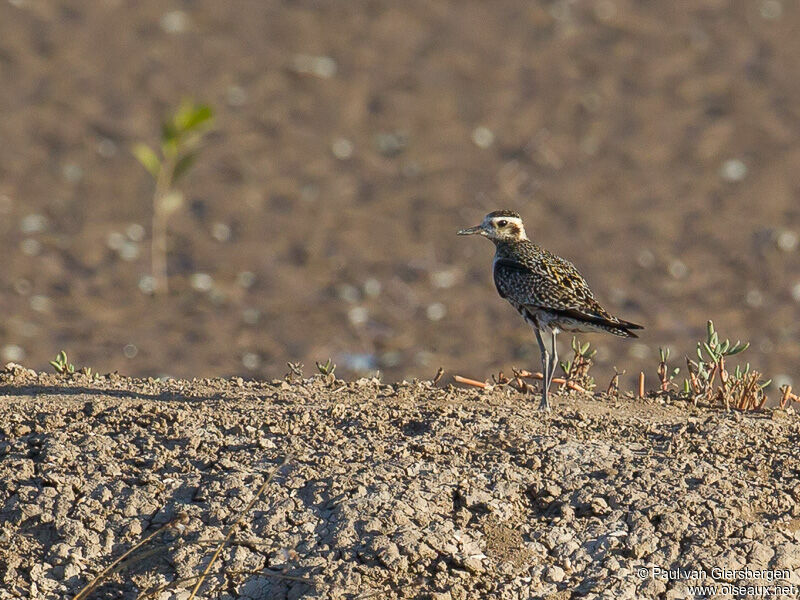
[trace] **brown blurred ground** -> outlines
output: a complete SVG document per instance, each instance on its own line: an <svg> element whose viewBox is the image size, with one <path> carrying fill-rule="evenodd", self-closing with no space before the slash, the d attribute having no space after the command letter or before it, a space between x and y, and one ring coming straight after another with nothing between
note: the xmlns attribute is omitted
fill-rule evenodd
<svg viewBox="0 0 800 600"><path fill-rule="evenodd" d="M73 2L17 0L0 4L0 347L4 357L41 368L62 347L81 365L139 375L278 375L288 361L333 358L341 367L379 369L392 378L432 375L438 366L481 378L498 369L539 364L532 334L492 289L489 243L454 236L458 228L477 223L486 211L503 206L521 211L536 242L575 261L608 309L647 326L639 344L595 336L601 373L655 367L658 345L671 345L677 358L691 352L709 317L723 334L753 341L748 360L771 376L796 372L800 308L800 157L799 10L793 2L753 1L444 2L317 1ZM171 221L171 297L155 299L139 290L139 280L149 272L148 237L135 241L149 225L151 181L128 151L135 141L155 142L160 119L186 96L208 101L219 111L215 132L185 187L190 205Z"/></svg>

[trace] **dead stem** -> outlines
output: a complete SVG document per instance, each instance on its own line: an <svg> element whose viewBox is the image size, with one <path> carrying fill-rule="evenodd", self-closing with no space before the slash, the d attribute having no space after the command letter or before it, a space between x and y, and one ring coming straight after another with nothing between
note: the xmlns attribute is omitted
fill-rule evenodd
<svg viewBox="0 0 800 600"><path fill-rule="evenodd" d="M488 383L475 380L464 377L458 375L454 375L454 379L456 382L475 387L486 389L490 387Z"/></svg>
<svg viewBox="0 0 800 600"><path fill-rule="evenodd" d="M619 397L619 379L620 373L615 370L615 374L612 377L609 383L606 393L608 396L612 396Z"/></svg>
<svg viewBox="0 0 800 600"><path fill-rule="evenodd" d="M791 402L800 402L800 398L792 392L792 385L785 385L780 388L783 393L780 402L780 408L783 409L787 408Z"/></svg>
<svg viewBox="0 0 800 600"><path fill-rule="evenodd" d="M246 516L264 492L269 484L280 469L289 462L292 456L287 456L281 463L274 468L265 480L251 500L235 521L229 528L224 538L217 547L208 564L196 583L190 595L188 600L193 600L204 581L223 549L227 544Z"/></svg>
<svg viewBox="0 0 800 600"><path fill-rule="evenodd" d="M552 383L563 385L575 391L586 394L591 395L590 392L577 384L567 379L554 377ZM540 380L544 379L542 372L536 372L532 373L528 371L519 371L519 377Z"/></svg>
<svg viewBox="0 0 800 600"><path fill-rule="evenodd" d="M110 565L99 574L76 595L73 600L84 600L98 586L109 576L119 571L127 563L126 559L134 552L163 531L187 520L188 516L184 513L181 513L161 527L144 538L119 557ZM137 561L141 558L137 556Z"/></svg>

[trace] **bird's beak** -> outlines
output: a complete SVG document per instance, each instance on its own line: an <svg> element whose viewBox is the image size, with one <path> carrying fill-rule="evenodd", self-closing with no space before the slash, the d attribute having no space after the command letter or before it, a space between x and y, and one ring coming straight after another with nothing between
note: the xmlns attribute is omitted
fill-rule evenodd
<svg viewBox="0 0 800 600"><path fill-rule="evenodd" d="M482 225L476 225L478 226L471 227L458 231L457 235L467 235L482 234L483 230Z"/></svg>

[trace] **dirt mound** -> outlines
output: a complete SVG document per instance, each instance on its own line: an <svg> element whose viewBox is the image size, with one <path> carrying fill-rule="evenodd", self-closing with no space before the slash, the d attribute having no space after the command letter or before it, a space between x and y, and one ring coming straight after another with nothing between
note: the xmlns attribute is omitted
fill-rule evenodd
<svg viewBox="0 0 800 600"><path fill-rule="evenodd" d="M793 412L769 411L747 415L691 409L678 401L557 397L552 415L537 412L536 401L502 390L474 392L420 382L386 384L374 378L345 383L320 376L305 380L261 382L230 380L161 381L78 375L68 380L13 367L0 374L0 597L71 598L99 572L147 536L161 529L89 597L136 599L141 592L170 584L153 597L186 599L216 547L242 513L243 521L212 567L198 598L432 598L438 600L484 598L690 598L691 578L663 575L658 569L692 569L709 574L704 584L726 584L800 585L800 487L796 453L800 436L800 421ZM776 579L764 584L764 572Z"/></svg>

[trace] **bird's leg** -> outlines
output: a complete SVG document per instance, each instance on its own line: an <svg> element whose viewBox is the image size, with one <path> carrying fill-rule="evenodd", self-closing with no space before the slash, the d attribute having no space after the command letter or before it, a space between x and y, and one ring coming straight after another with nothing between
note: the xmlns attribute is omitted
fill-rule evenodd
<svg viewBox="0 0 800 600"><path fill-rule="evenodd" d="M549 379L549 383L551 384L559 363L558 362L557 342L556 339L557 333L554 329L551 334L551 340L552 346L550 370Z"/></svg>
<svg viewBox="0 0 800 600"><path fill-rule="evenodd" d="M551 369L550 364L550 355L545 345L538 328L534 329L536 335L537 341L539 345L542 359L542 373L543 377L542 388L542 399L539 408L542 410L549 410L548 391L550 383L550 373Z"/></svg>
<svg viewBox="0 0 800 600"><path fill-rule="evenodd" d="M549 364L545 373L546 379L545 386L548 391L548 395L556 371L558 367L558 358L556 338L557 332L551 330L551 350L549 354ZM550 410L549 401L543 400L541 407L546 410Z"/></svg>

